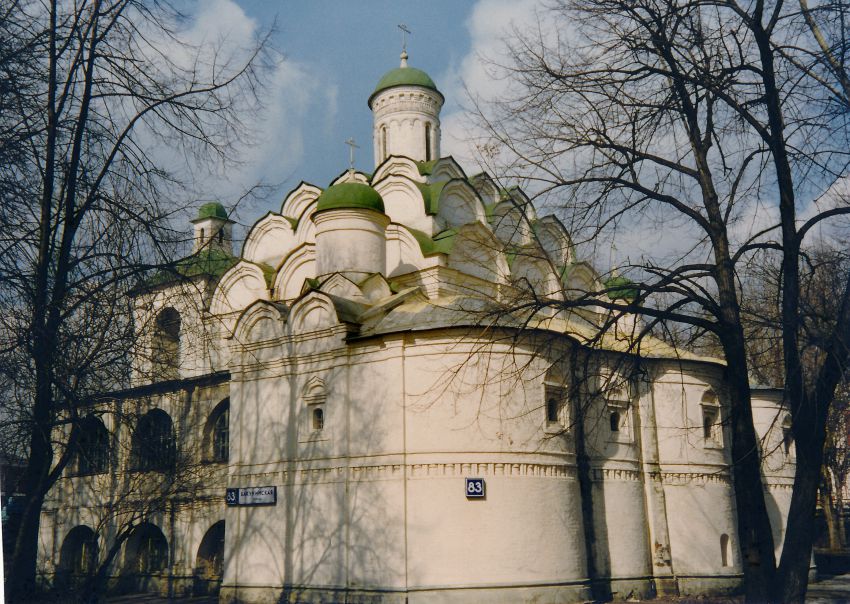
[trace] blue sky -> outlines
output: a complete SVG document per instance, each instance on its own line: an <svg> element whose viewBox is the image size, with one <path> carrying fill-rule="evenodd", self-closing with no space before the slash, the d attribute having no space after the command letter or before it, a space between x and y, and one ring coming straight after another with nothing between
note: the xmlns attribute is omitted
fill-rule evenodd
<svg viewBox="0 0 850 604"><path fill-rule="evenodd" d="M343 141L353 136L361 147L356 154L356 168L368 171L372 170L371 115L366 100L383 73L398 66L402 35L397 25L404 22L412 31L408 44L411 65L423 69L431 75L441 89L453 88L456 84L449 83L470 48L470 38L466 23L474 3L448 0L423 2L408 0L353 2L322 0L310 2L269 2L258 0L239 0L239 4L248 16L263 25L278 20L275 44L285 57L316 80L315 101L303 115L303 154L298 162L285 166L293 171L294 184L303 179L323 186L348 166L348 148ZM456 99L448 98L444 111L450 113L457 108Z"/></svg>
<svg viewBox="0 0 850 604"><path fill-rule="evenodd" d="M252 145L239 150L240 165L225 168L192 182L200 203L215 199L232 209L242 193L256 182L275 185L263 200L241 201L232 216L245 227L270 210L278 211L284 195L303 180L324 187L349 166L346 140L352 136L360 146L356 153L355 168L368 172L374 170L371 140L372 117L366 101L383 74L398 66L402 35L397 25L404 22L412 31L407 44L410 65L427 71L447 99L442 111L442 155L452 155L473 173L478 171L465 145L465 118L460 105L466 101L465 86L477 93L493 93L494 87L478 57L494 55L501 46L502 34L513 25L531 17L539 0L400 0L279 2L256 0L202 0L192 5L185 35L192 40L223 44L226 49L249 48L253 37L276 23L273 45L284 57L268 75L263 96L264 106L258 114L246 114L246 131L253 135Z"/></svg>

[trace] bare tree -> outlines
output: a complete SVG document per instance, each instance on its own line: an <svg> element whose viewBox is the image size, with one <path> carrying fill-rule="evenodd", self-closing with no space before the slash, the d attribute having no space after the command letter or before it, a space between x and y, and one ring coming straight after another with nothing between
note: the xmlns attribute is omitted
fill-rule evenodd
<svg viewBox="0 0 850 604"><path fill-rule="evenodd" d="M4 394L3 422L12 426L28 459L22 487L27 499L17 532L7 585L11 600L23 600L34 588L39 517L45 495L74 457L76 429L63 442L54 440L58 423L74 427L83 419L78 411L93 394L126 385L133 334L128 291L145 273L182 249L182 234L172 228L172 221L190 201L191 169L208 162L218 168L234 160L239 146L251 132L240 120L244 110L258 107L259 78L267 65L266 38L254 40L249 48L234 48L219 40L193 44L181 38L186 17L167 1L93 0L71 3L14 0L4 4L0 24L0 159L0 297L2 301L0 367L10 388Z"/></svg>
<svg viewBox="0 0 850 604"><path fill-rule="evenodd" d="M711 334L718 341L726 362L726 380L731 401L732 468L747 601L801 601L806 589L816 501L829 408L844 373L850 341L850 281L845 270L832 274L836 304L830 320L818 323L818 338L807 338L816 318L804 315L802 285L814 269L805 261L808 251L847 225L842 218L850 213L847 197L837 194L848 165L848 37L845 29L850 7L844 2L805 3L722 0L555 0L533 30L512 32L508 62L492 67L511 82L506 96L491 103L477 102L477 114L486 133L481 148L503 150L490 156L489 171L519 182L556 207L579 245L628 231L664 230L663 249L624 261L618 269L635 295L602 298L626 286L618 280L601 291L574 296L563 305L607 307L615 316L639 312L645 319L644 332L675 324L687 326L691 338ZM752 347L747 338L746 304L756 294L748 275L771 265L778 276L772 315L778 319L782 379L797 452L796 473L782 556L777 565L760 472L758 440L753 426L750 385Z"/></svg>

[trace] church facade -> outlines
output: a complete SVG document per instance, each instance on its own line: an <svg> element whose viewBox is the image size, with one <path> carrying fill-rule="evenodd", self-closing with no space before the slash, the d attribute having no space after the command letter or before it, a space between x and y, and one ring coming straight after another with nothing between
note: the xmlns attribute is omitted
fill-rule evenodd
<svg viewBox="0 0 850 604"><path fill-rule="evenodd" d="M627 279L603 279L589 262L577 257L568 232L555 216L539 216L522 190L500 188L486 173L469 177L453 159L440 156L440 93L429 75L408 65L405 53L400 67L385 74L368 101L374 117L374 173L346 171L324 189L304 182L250 229L239 253L234 253L228 214L220 204L203 205L194 221L194 254L137 290L133 301L139 344L131 389L93 401L76 460L48 496L42 517L39 564L46 583L72 585L107 560L112 589L178 595L213 593L223 602L577 602L602 597L727 593L740 586L741 569L730 468L722 363L674 349L648 336L638 337L639 319L594 305L592 295L627 303L635 294ZM778 543L791 495L794 450L778 391L755 391L754 412L762 447L767 502ZM584 301L569 311L557 302L566 299Z"/></svg>

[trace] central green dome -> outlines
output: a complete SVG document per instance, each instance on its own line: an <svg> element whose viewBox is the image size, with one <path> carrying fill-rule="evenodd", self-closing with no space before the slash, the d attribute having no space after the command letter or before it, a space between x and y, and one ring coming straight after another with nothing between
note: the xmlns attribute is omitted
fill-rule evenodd
<svg viewBox="0 0 850 604"><path fill-rule="evenodd" d="M356 182L345 182L326 188L318 198L317 205L317 212L325 210L349 208L364 208L373 210L383 213L385 209L382 198L378 192L368 185Z"/></svg>
<svg viewBox="0 0 850 604"><path fill-rule="evenodd" d="M442 96L431 77L425 72L419 69L407 66L406 61L406 54L403 58L402 66L391 70L384 75L378 83L375 89L369 98L368 103L370 107L373 98L381 91L400 86L417 86L433 90Z"/></svg>

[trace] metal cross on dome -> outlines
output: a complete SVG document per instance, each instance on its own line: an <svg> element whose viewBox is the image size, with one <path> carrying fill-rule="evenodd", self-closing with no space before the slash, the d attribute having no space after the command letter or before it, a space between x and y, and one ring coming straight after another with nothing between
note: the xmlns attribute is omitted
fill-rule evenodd
<svg viewBox="0 0 850 604"><path fill-rule="evenodd" d="M344 143L349 146L349 150L350 170L354 170L354 157L355 149L360 147L355 143L357 142L351 137Z"/></svg>
<svg viewBox="0 0 850 604"><path fill-rule="evenodd" d="M402 47L403 52L406 52L406 35L412 35L412 31L408 28L406 24L403 23L396 26L401 30L402 34L402 43L403 49Z"/></svg>

